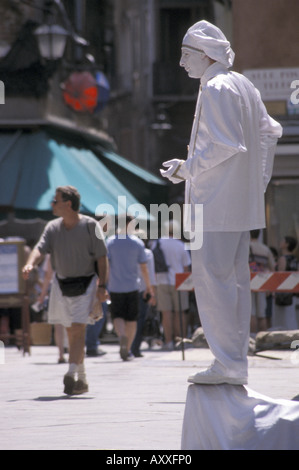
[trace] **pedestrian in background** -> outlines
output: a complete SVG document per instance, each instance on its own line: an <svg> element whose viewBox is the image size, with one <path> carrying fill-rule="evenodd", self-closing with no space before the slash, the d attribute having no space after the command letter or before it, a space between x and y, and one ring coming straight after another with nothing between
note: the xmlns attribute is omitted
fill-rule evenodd
<svg viewBox="0 0 299 470"><path fill-rule="evenodd" d="M260 229L250 231L250 252L249 256L251 271L254 272L270 272L275 270L276 263L271 249L265 244L259 240ZM267 301L267 292L251 292L251 332L256 333L259 331L266 331L268 326L266 317Z"/></svg>
<svg viewBox="0 0 299 470"><path fill-rule="evenodd" d="M86 338L85 342L86 348L86 357L95 357L102 356L107 353L99 347L100 343L100 336L106 323L108 306L106 302L102 302L102 312L103 314L101 318L93 323L95 324L88 324L86 328Z"/></svg>
<svg viewBox="0 0 299 470"><path fill-rule="evenodd" d="M164 255L168 270L165 272L156 272L157 292L157 309L161 312L164 337L164 341L163 350L173 350L176 337L186 336L187 320L186 312L189 307L189 297L188 292L178 292L175 287L176 274L190 271L191 260L189 252L185 248L184 244L180 239L174 238L174 231L178 231L175 221L171 221L163 226L167 232L167 236L163 236L159 241L160 247ZM182 313L183 331L181 331L180 322L180 316ZM155 250L155 244L154 242L151 249ZM179 301L179 294L182 298Z"/></svg>
<svg viewBox="0 0 299 470"><path fill-rule="evenodd" d="M119 228L118 233L112 236L107 239L107 245L109 264L109 274L108 289L111 301L111 314L115 330L120 342L120 356L125 361L131 358L129 354L136 333L138 314L139 316L139 266L145 285L143 296L145 299L147 295L154 296L154 292L150 282L147 266L147 258L143 241L134 235L128 234L128 227L133 218L129 215L119 218Z"/></svg>
<svg viewBox="0 0 299 470"><path fill-rule="evenodd" d="M152 251L148 248L146 243L147 237L144 231L139 230L134 233L138 238L142 240L145 246L145 251L147 259L147 267L149 275L150 282L154 292L154 295L151 296L149 295L145 297L144 293L146 289L146 286L143 279L141 271L139 266L139 272L138 276L139 280L139 316L138 316L136 333L131 347L131 353L136 357L142 357L141 349L140 351L143 338L143 331L148 310L150 306L156 305L156 281L155 270L154 257Z"/></svg>
<svg viewBox="0 0 299 470"><path fill-rule="evenodd" d="M273 327L283 330L294 330L298 329L298 323L296 313L296 297L291 293L281 293L275 292L275 299L273 321ZM294 253L297 246L297 242L295 238L291 236L285 236L280 245L280 256L278 257L277 268L278 271L298 271L298 261Z"/></svg>
<svg viewBox="0 0 299 470"><path fill-rule="evenodd" d="M106 352L100 348L100 336L106 324L107 318L108 307L107 302L102 302L102 311L103 315L99 320L87 325L86 330L86 357L95 357L102 356L106 354ZM103 233L106 240L110 231L113 231L112 222L108 216L102 215L97 215L95 219L99 222L97 226L100 226L102 229L102 235Z"/></svg>

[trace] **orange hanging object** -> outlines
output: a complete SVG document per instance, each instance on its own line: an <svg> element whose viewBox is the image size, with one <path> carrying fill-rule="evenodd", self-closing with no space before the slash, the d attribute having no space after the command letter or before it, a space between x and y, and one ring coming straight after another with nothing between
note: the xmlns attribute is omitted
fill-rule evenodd
<svg viewBox="0 0 299 470"><path fill-rule="evenodd" d="M97 106L98 102L98 88L96 80L90 72L85 71L83 72L73 72L61 85L62 90L63 94L63 98L65 103L76 112L87 112L92 113Z"/></svg>

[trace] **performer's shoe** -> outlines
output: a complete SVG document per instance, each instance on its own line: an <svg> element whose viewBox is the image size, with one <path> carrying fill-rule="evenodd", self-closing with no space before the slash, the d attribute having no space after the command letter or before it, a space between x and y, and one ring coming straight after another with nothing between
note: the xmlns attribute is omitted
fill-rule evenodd
<svg viewBox="0 0 299 470"><path fill-rule="evenodd" d="M188 377L188 382L196 384L205 384L216 385L220 384L243 385L247 385L247 377L234 377L224 376L220 374L211 368L209 368Z"/></svg>

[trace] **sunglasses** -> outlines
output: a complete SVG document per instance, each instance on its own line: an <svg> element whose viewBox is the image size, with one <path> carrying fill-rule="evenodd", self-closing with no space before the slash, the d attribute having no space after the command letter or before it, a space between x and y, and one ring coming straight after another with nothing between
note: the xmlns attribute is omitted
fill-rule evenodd
<svg viewBox="0 0 299 470"><path fill-rule="evenodd" d="M62 202L66 202L69 200L63 200L59 201L56 199L52 199L51 204L56 205L58 203Z"/></svg>

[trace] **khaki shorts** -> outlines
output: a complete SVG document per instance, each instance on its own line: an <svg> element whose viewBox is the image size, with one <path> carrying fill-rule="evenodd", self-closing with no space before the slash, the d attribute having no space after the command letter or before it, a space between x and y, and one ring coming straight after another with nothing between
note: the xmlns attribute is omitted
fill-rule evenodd
<svg viewBox="0 0 299 470"><path fill-rule="evenodd" d="M181 301L181 307L182 311L189 309L189 297L188 292L184 291L177 291L174 286L165 284L161 284L157 286L157 309L160 311L174 311L178 312L180 310L179 299L179 294Z"/></svg>

